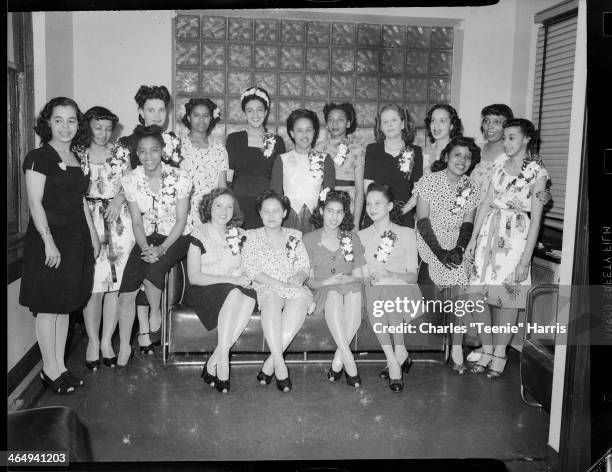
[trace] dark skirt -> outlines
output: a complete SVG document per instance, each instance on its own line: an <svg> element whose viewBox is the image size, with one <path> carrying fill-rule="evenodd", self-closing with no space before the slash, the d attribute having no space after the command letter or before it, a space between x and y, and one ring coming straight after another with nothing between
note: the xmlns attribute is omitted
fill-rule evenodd
<svg viewBox="0 0 612 472"><path fill-rule="evenodd" d="M262 221L259 214L256 209L256 196L248 196L236 195L240 209L243 215L243 223L242 227L245 229L254 229L262 227L263 225Z"/></svg>
<svg viewBox="0 0 612 472"><path fill-rule="evenodd" d="M284 227L296 229L300 231L304 234L308 233L314 230L314 227L310 221L312 215L309 209L304 205L303 205L298 215L293 208L291 208L288 215L284 221L283 224Z"/></svg>
<svg viewBox="0 0 612 472"><path fill-rule="evenodd" d="M163 290L166 273L186 255L189 245L189 238L185 235L181 235L155 263L148 263L141 258L142 249L136 243L133 247L125 267L120 292L132 292L138 290L145 279L152 283L158 289ZM167 237L156 233L155 233L147 236L147 244L160 245Z"/></svg>
<svg viewBox="0 0 612 472"><path fill-rule="evenodd" d="M322 287L313 292L314 302L316 305L313 314L318 314L324 312L327 295L330 291L335 291L341 295L345 295L349 293L362 293L362 300L365 299L364 285L360 282L351 282L351 283L331 285Z"/></svg>
<svg viewBox="0 0 612 472"><path fill-rule="evenodd" d="M188 286L183 298L182 304L194 310L207 330L214 330L217 326L219 313L229 293L234 289L238 289L247 296L256 300L256 294L254 290L241 286L228 283L221 283L204 286L192 285Z"/></svg>
<svg viewBox="0 0 612 472"><path fill-rule="evenodd" d="M61 256L61 261L58 268L51 268L45 265L45 251L44 244L31 219L28 226L24 242L22 274L21 280L19 302L23 306L28 307L35 316L39 313L67 314L84 306L90 298L93 286L94 266L95 262L90 234L84 216L78 225L69 224L50 228L56 246Z"/></svg>

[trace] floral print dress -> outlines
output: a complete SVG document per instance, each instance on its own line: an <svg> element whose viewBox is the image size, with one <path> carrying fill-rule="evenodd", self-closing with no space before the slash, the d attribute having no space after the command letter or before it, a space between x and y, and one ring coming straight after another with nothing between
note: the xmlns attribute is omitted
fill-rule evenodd
<svg viewBox="0 0 612 472"><path fill-rule="evenodd" d="M548 181L549 176L540 159L525 160L521 172L518 176L509 175L504 168L506 158L497 162L492 174L493 200L489 208L481 208L487 213L477 238L474 263L471 269L469 291L484 293L489 304L504 308L524 308L527 294L531 284L530 267L526 280L516 285L513 279L513 274L524 250L530 225L528 214L531 210L531 200L534 196L533 189L537 180L543 177Z"/></svg>
<svg viewBox="0 0 612 472"><path fill-rule="evenodd" d="M134 244L134 238L131 218L126 199L121 207L120 214L115 221L107 221L104 217L104 213L110 201L122 191L121 179L130 169L129 150L116 143L112 143L110 154L106 161L102 163L94 163L90 161L88 150L79 151L81 166L85 175L91 179L86 199L101 245L100 252L95 264L93 293L99 293L117 291L120 287L125 266L130 252Z"/></svg>

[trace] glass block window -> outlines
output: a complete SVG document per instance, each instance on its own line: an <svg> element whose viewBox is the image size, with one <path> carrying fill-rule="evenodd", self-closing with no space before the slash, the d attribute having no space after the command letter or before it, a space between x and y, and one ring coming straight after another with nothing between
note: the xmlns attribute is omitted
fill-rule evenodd
<svg viewBox="0 0 612 472"><path fill-rule="evenodd" d="M175 115L180 134L187 133L180 123L186 101L191 97L209 97L221 107L222 119L215 131L216 137L223 141L226 134L244 128L245 122L240 107L240 94L248 87L258 85L270 92L272 102L267 129L286 137L285 122L290 111L299 107L311 108L323 119L322 108L326 102L351 102L355 108L359 127L354 136L365 144L374 141L373 128L377 112L385 103L399 103L407 109L417 129L416 144L424 145L424 120L426 111L432 104L451 101L454 31L452 27L378 23L360 23L334 20L317 21L288 18L258 18L223 16L208 12L199 13L192 11L178 13L175 25L174 50L175 71L174 75ZM326 136L322 127L321 140Z"/></svg>

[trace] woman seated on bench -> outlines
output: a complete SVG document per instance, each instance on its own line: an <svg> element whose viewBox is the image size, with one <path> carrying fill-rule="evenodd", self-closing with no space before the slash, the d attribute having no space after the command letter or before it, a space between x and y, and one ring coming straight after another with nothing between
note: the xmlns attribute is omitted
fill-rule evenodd
<svg viewBox="0 0 612 472"><path fill-rule="evenodd" d="M315 314L323 312L331 334L338 347L331 366L327 374L327 379L332 382L339 380L345 370L347 384L354 387L360 387L361 380L350 348L350 344L361 324L362 302L362 271L361 267L365 265L364 248L357 234L353 232L353 216L350 210L351 198L347 191L331 191L321 193L318 207L310 220L317 230L304 235L304 244L310 257L311 271L308 286L314 290L314 298L316 303Z"/></svg>
<svg viewBox="0 0 612 472"><path fill-rule="evenodd" d="M246 237L244 231L238 227L243 220L235 198L231 190L223 188L213 190L202 199L199 206L199 216L203 224L193 231L190 236L190 245L187 256L187 271L190 284L183 299L183 304L193 308L208 331L218 328L218 345L205 365L201 375L205 382L214 387L221 393L228 393L230 388L229 375L229 350L246 327L254 308L256 295L252 288L250 279L243 274L241 269L242 249Z"/></svg>
<svg viewBox="0 0 612 472"><path fill-rule="evenodd" d="M261 192L257 199L257 209L265 227L248 231L243 260L246 275L253 279L261 314L261 323L263 332L271 353L264 363L257 379L263 385L268 385L275 373L278 389L284 392L289 392L292 386L289 376L289 372L283 357L283 353L304 323L308 307L312 301L312 293L304 285L310 270L308 255L302 241L301 231L280 226L290 210L290 200L272 190Z"/></svg>

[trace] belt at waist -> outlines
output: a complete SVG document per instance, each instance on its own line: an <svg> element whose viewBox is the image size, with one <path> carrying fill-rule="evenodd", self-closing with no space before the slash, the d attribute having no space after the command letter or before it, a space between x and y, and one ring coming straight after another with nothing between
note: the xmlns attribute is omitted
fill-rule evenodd
<svg viewBox="0 0 612 472"><path fill-rule="evenodd" d="M352 180L348 180L336 179L335 182L335 187L350 186L355 186L355 182Z"/></svg>

